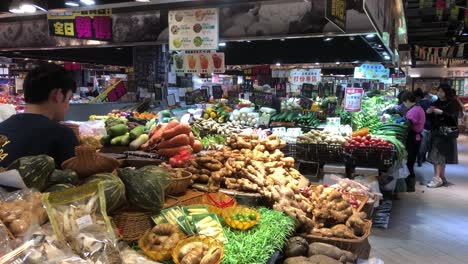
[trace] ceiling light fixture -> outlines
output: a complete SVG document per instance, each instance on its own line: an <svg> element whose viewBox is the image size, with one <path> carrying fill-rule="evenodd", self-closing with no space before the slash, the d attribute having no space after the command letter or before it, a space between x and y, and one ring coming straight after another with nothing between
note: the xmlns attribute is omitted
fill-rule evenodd
<svg viewBox="0 0 468 264"><path fill-rule="evenodd" d="M375 34L367 34L366 37L367 39L371 39L375 37Z"/></svg>
<svg viewBox="0 0 468 264"><path fill-rule="evenodd" d="M468 36L468 33L463 33L462 36Z"/></svg>
<svg viewBox="0 0 468 264"><path fill-rule="evenodd" d="M22 4L20 7L20 9L26 13L35 13L37 9L35 5L29 4Z"/></svg>
<svg viewBox="0 0 468 264"><path fill-rule="evenodd" d="M316 61L315 65L319 65L321 63L317 62Z"/></svg>
<svg viewBox="0 0 468 264"><path fill-rule="evenodd" d="M282 63L278 62L277 61L276 66L280 67L278 66L281 66L281 64Z"/></svg>
<svg viewBox="0 0 468 264"><path fill-rule="evenodd" d="M134 0L137 2L146 2L147 3L151 1L152 0Z"/></svg>
<svg viewBox="0 0 468 264"><path fill-rule="evenodd" d="M281 38L281 41L285 41L284 37L282 40Z"/></svg>
<svg viewBox="0 0 468 264"><path fill-rule="evenodd" d="M93 0L80 0L80 2L86 5L94 5L95 3L95 1Z"/></svg>
<svg viewBox="0 0 468 264"><path fill-rule="evenodd" d="M328 37L323 40L325 41L330 41L334 39L332 38Z"/></svg>
<svg viewBox="0 0 468 264"><path fill-rule="evenodd" d="M76 1L72 0L67 0L65 3L65 5L73 7L78 7L79 5L80 4Z"/></svg>
<svg viewBox="0 0 468 264"><path fill-rule="evenodd" d="M219 43L220 48L221 47L225 47L227 44L224 42L220 42L222 43Z"/></svg>
<svg viewBox="0 0 468 264"><path fill-rule="evenodd" d="M52 63L52 60L48 60L48 63Z"/></svg>
<svg viewBox="0 0 468 264"><path fill-rule="evenodd" d="M339 65L340 63L341 62L336 62L336 65Z"/></svg>
<svg viewBox="0 0 468 264"><path fill-rule="evenodd" d="M385 60L389 60L392 58L390 56L386 55L384 57Z"/></svg>

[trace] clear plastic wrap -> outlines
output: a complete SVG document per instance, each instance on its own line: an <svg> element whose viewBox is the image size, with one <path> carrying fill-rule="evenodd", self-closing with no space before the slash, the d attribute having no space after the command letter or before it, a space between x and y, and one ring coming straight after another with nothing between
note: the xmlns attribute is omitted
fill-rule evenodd
<svg viewBox="0 0 468 264"><path fill-rule="evenodd" d="M15 237L21 237L28 232L30 233L47 220L47 216L43 206L40 193L32 189L23 189L25 190L16 191L3 196L0 203L0 219Z"/></svg>
<svg viewBox="0 0 468 264"><path fill-rule="evenodd" d="M0 220L0 257L6 254L12 250L10 243L9 232L6 226Z"/></svg>
<svg viewBox="0 0 468 264"><path fill-rule="evenodd" d="M102 183L88 183L77 188L66 190L61 192L49 193L44 194L44 200L51 224L58 239L68 244L76 254L95 263L118 264L123 263L116 245L116 240L115 235L106 212L105 198Z"/></svg>

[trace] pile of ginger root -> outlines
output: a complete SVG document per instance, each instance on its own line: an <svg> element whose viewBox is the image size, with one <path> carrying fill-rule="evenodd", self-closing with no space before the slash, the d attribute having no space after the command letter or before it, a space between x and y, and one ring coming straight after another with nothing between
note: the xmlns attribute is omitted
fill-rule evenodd
<svg viewBox="0 0 468 264"><path fill-rule="evenodd" d="M366 215L358 214L336 189L319 186L308 188L308 183L301 174L294 167L295 162L293 158L285 156L281 149L285 147L286 143L273 134L264 139L259 139L257 134L236 134L230 136L226 142L226 146L221 150L198 155L189 168L193 172L203 172L204 178L208 178L209 191L215 191L222 187L234 190L260 193L273 203L273 209L283 212L294 219L297 227L301 227L310 233L321 236L353 239L363 235L367 224L363 220ZM210 164L217 164L216 168Z"/></svg>

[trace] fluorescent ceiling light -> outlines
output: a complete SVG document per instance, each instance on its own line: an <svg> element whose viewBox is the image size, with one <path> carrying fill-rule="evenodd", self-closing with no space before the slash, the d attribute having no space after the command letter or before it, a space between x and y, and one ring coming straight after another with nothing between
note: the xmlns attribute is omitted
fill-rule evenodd
<svg viewBox="0 0 468 264"><path fill-rule="evenodd" d="M316 62L315 65L319 65L321 63Z"/></svg>
<svg viewBox="0 0 468 264"><path fill-rule="evenodd" d="M375 34L367 34L366 37L368 39L374 38L375 36Z"/></svg>
<svg viewBox="0 0 468 264"><path fill-rule="evenodd" d="M341 64L339 63L341 62L336 62L337 65Z"/></svg>
<svg viewBox="0 0 468 264"><path fill-rule="evenodd" d="M323 40L325 41L330 41L334 39L332 38L328 37Z"/></svg>
<svg viewBox="0 0 468 264"><path fill-rule="evenodd" d="M77 1L69 0L65 2L65 5L74 7L78 7L79 5L79 3Z"/></svg>
<svg viewBox="0 0 468 264"><path fill-rule="evenodd" d="M93 0L80 0L80 2L86 5L94 5L95 3L95 1Z"/></svg>
<svg viewBox="0 0 468 264"><path fill-rule="evenodd" d="M31 4L22 4L20 7L21 11L22 10L26 13L32 13L36 12L37 9L36 6L35 6Z"/></svg>
<svg viewBox="0 0 468 264"><path fill-rule="evenodd" d="M20 14L25 12L18 7L13 7L15 8L11 8L10 7L9 12L16 14Z"/></svg>
<svg viewBox="0 0 468 264"><path fill-rule="evenodd" d="M224 42L222 42L220 43L219 44L220 47L225 47L226 45L226 43Z"/></svg>
<svg viewBox="0 0 468 264"><path fill-rule="evenodd" d="M137 2L149 2L152 0L134 0Z"/></svg>
<svg viewBox="0 0 468 264"><path fill-rule="evenodd" d="M276 63L276 66L279 66L277 67L281 66L281 63L277 62L279 63Z"/></svg>
<svg viewBox="0 0 468 264"><path fill-rule="evenodd" d="M417 78L422 76L419 74L410 74L409 76L412 78Z"/></svg>
<svg viewBox="0 0 468 264"><path fill-rule="evenodd" d="M464 33L461 35L465 36L468 36L468 33Z"/></svg>
<svg viewBox="0 0 468 264"><path fill-rule="evenodd" d="M391 57L387 55L385 55L384 58L386 60L390 60Z"/></svg>

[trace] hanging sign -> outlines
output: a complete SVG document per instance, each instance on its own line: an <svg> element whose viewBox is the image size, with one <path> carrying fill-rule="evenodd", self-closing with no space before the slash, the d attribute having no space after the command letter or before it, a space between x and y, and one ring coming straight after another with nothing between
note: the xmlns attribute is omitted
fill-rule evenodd
<svg viewBox="0 0 468 264"><path fill-rule="evenodd" d="M224 53L192 53L190 54L178 54L173 56L175 68L176 73L198 73L202 74L217 73L225 73L225 68Z"/></svg>
<svg viewBox="0 0 468 264"><path fill-rule="evenodd" d="M218 50L219 26L219 16L217 8L211 8L209 9L181 10L169 11L169 46L171 51L194 50Z"/></svg>
<svg viewBox="0 0 468 264"><path fill-rule="evenodd" d="M350 112L359 112L361 111L362 103L362 99L364 91L362 88L351 88L349 87L345 89L344 106L344 110Z"/></svg>
<svg viewBox="0 0 468 264"><path fill-rule="evenodd" d="M355 67L354 74L354 78L357 79L367 79L371 80L374 79L379 80L384 79L388 79L390 75L390 70L382 65L380 64L363 64L359 67Z"/></svg>
<svg viewBox="0 0 468 264"><path fill-rule="evenodd" d="M321 75L320 77L321 69L292 69L290 73L290 80L291 84L296 85L301 85L304 83L310 83L315 84L321 81Z"/></svg>
<svg viewBox="0 0 468 264"><path fill-rule="evenodd" d="M326 5L326 9L325 18L334 24L342 31L346 34L346 0L327 0Z"/></svg>
<svg viewBox="0 0 468 264"><path fill-rule="evenodd" d="M276 96L279 97L286 97L287 94L286 89L286 83L278 83L276 86Z"/></svg>
<svg viewBox="0 0 468 264"><path fill-rule="evenodd" d="M302 86L301 92L301 96L309 98L313 97L314 85L308 83L304 83Z"/></svg>
<svg viewBox="0 0 468 264"><path fill-rule="evenodd" d="M223 90L221 85L213 85L212 88L212 94L214 99L222 99L223 94Z"/></svg>
<svg viewBox="0 0 468 264"><path fill-rule="evenodd" d="M273 102L272 98L273 98L271 93L268 93L255 91L253 93L253 103L254 103L258 106L272 106L272 102Z"/></svg>
<svg viewBox="0 0 468 264"><path fill-rule="evenodd" d="M66 37L80 39L112 41L112 9L98 9L96 10L91 10L72 12L49 12L47 16L48 20L49 35L59 37Z"/></svg>

